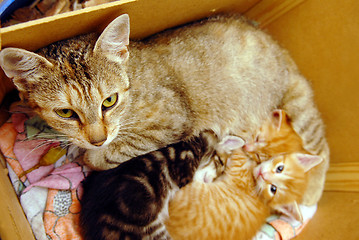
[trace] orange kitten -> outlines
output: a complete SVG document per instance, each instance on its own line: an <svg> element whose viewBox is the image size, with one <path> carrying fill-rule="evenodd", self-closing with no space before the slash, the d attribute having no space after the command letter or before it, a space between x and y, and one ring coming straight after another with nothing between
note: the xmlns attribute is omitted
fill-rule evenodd
<svg viewBox="0 0 359 240"><path fill-rule="evenodd" d="M302 202L302 198L307 186L307 171L322 161L322 157L302 153L303 149L301 140L292 129L283 111L275 111L269 120L261 128L259 141L245 145L243 149L260 151L261 154L274 155L276 148L279 154L256 166L255 162L250 160L247 155L242 149L238 149L231 157L224 176L220 180L207 184L199 182L193 182L179 191L169 205L169 219L166 224L167 229L173 239L226 239L247 240L253 238L272 211L283 213L301 222L302 218L297 202ZM283 146L288 146L285 154ZM250 153L256 157L255 152Z"/></svg>
<svg viewBox="0 0 359 240"><path fill-rule="evenodd" d="M303 147L302 140L292 127L291 122L285 111L281 110L275 110L270 117L260 128L255 134L252 141L245 144L244 149L250 156L252 158L259 163L276 155L296 151L306 153Z"/></svg>
<svg viewBox="0 0 359 240"><path fill-rule="evenodd" d="M297 203L302 201L303 195L307 187L308 181L308 171L322 162L322 158L315 155L300 153L290 153L276 156L267 161L263 162L253 169L253 174L256 184L256 190L263 199L266 204L272 211L276 211L280 213L283 213L299 221L302 221L302 216Z"/></svg>

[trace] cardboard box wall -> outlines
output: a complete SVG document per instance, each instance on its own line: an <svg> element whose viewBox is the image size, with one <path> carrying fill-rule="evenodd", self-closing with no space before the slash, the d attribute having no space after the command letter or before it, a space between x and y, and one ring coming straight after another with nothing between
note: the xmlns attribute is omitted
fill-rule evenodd
<svg viewBox="0 0 359 240"><path fill-rule="evenodd" d="M263 29L273 36L283 46L289 50L302 72L312 83L315 93L317 103L327 126L327 134L332 153L331 166L327 178L326 191L319 205L318 211L314 218L298 239L359 239L359 231L356 226L359 221L359 155L358 146L359 128L357 124L359 117L359 17L359 2L352 0L343 1L329 0L324 2L320 0L205 0L140 0L136 1L126 0L102 5L29 22L1 29L1 47L19 47L31 50L35 50L55 41L92 31L100 31L113 19L124 12L129 13L131 20L131 38L144 37L167 28L205 17L218 12L238 11L257 21ZM0 239L33 239L31 231L7 176L7 170L3 166L0 170ZM0 70L0 100L14 87ZM4 120L7 116L6 112L1 112L0 119Z"/></svg>

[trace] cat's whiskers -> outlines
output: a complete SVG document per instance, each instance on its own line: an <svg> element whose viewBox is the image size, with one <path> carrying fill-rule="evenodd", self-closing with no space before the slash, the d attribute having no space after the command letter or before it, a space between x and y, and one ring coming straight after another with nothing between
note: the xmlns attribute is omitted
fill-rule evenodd
<svg viewBox="0 0 359 240"><path fill-rule="evenodd" d="M50 134L43 134L30 136L23 139L19 142L22 142L34 140L51 140L59 142L61 142L70 141L66 138L68 137L64 134L52 134L48 133Z"/></svg>
<svg viewBox="0 0 359 240"><path fill-rule="evenodd" d="M64 140L66 141L61 141L60 144L61 147L65 149L67 149L72 146L77 146L70 140Z"/></svg>
<svg viewBox="0 0 359 240"><path fill-rule="evenodd" d="M47 146L45 145L49 145L53 144L53 141L49 141L45 140L45 141L41 143L36 146L23 157L23 159L25 159L35 151L41 148Z"/></svg>
<svg viewBox="0 0 359 240"><path fill-rule="evenodd" d="M55 133L57 134L50 133L46 134L40 133L42 134L39 134L27 137L19 141L19 142L23 143L27 141L37 140L40 141L42 141L29 152L24 156L24 160L25 159L35 151L39 149L40 148L44 147L47 145L51 145L55 143L60 143L64 149L65 148L73 144L70 142L65 134Z"/></svg>

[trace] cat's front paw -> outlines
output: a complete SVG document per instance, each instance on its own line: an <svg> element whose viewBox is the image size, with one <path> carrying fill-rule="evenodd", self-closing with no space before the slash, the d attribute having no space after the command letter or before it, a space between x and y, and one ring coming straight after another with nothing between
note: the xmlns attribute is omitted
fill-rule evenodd
<svg viewBox="0 0 359 240"><path fill-rule="evenodd" d="M196 181L200 182L207 183L213 182L216 177L217 179L217 172L214 166L210 165L201 169L198 169L195 173L193 180Z"/></svg>

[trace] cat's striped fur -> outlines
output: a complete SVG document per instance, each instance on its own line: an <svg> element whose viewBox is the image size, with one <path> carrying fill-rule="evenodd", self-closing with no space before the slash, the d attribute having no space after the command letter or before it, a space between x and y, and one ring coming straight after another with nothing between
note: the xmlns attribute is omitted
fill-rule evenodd
<svg viewBox="0 0 359 240"><path fill-rule="evenodd" d="M239 140L236 148L243 146L243 140L236 137L229 137L220 142L214 132L206 131L201 133L199 137L195 137L189 141L176 143L166 147L132 159L123 163L116 168L104 171L90 173L83 183L84 192L81 200L82 208L80 215L80 220L83 231L84 239L89 240L148 239L170 239L163 222L168 217L168 202L174 194L180 188L191 182L197 169L202 166L213 164L215 160L224 164L232 150L231 147L226 146L225 141L232 138Z"/></svg>
<svg viewBox="0 0 359 240"><path fill-rule="evenodd" d="M324 159L323 163L311 172L311 185L304 201L308 205L315 204L321 196L329 160L329 150L325 139L323 124L313 100L312 90L285 50L281 49L269 36L249 25L239 15L218 16L161 33L142 41L129 41L129 20L127 15L122 15L112 22L97 39L95 33L56 43L40 50L35 54L24 50L12 48L5 49L0 52L0 65L8 76L13 79L22 96L50 126L67 135L72 142L88 150L86 154L86 162L95 169L108 169L116 166L121 162L197 134L205 129L211 129L221 136L233 134L248 140L253 132L260 126L273 109L282 108L292 117L294 127L304 141L304 147L313 154L320 154ZM106 103L115 97L117 101L109 107ZM58 110L63 111L61 115L70 117L59 117ZM76 114L69 114L69 109Z"/></svg>

